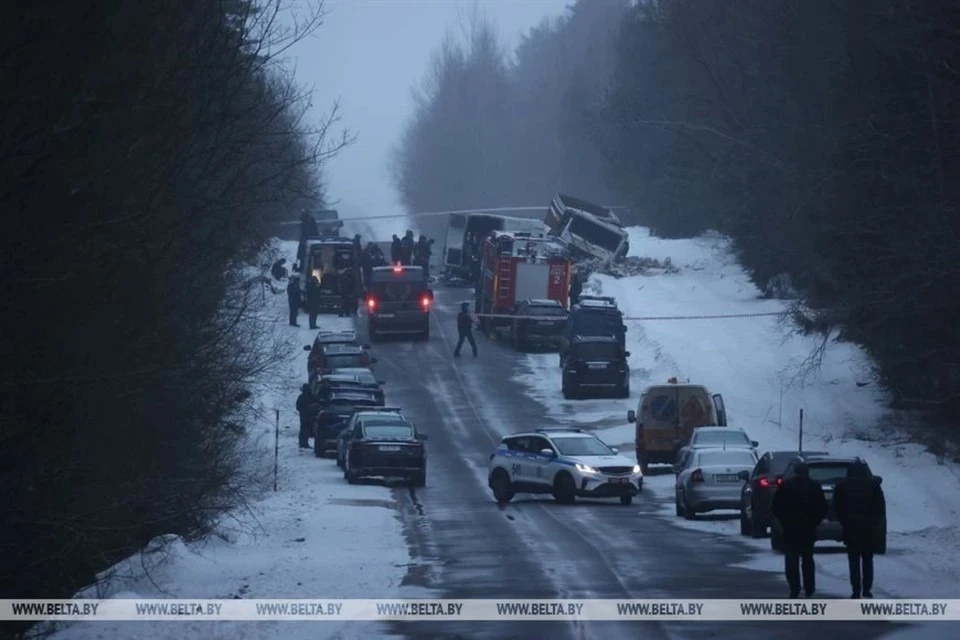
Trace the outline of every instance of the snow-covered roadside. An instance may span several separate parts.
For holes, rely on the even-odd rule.
[[[247,428],[257,454],[264,458],[256,464],[272,469],[275,438],[275,409],[280,410],[278,491],[273,492],[272,477],[261,499],[233,516],[216,536],[198,546],[189,546],[174,536],[156,541],[145,551],[111,568],[108,579],[77,597],[104,598],[232,598],[269,599],[396,598],[410,558],[390,490],[380,486],[349,486],[332,460],[317,460],[311,451],[298,450],[295,399],[304,380],[306,355],[301,348],[314,338],[303,317],[300,330],[287,326],[286,296],[279,286],[277,294],[265,292],[264,331],[276,331],[288,341],[291,355],[284,377],[265,386],[279,389],[260,398],[263,420]],[[384,631],[373,623],[343,622],[179,622],[94,622],[69,624],[52,636],[57,640],[88,640],[108,638],[135,638],[139,640],[220,638],[234,640],[272,638],[315,640],[326,637],[347,638],[386,637]],[[349,320],[326,316],[320,320],[325,328],[348,328]],[[296,243],[281,243],[281,252],[292,263],[296,253]]]
[[[577,422],[593,429],[606,441],[632,451],[633,426],[626,423],[626,410],[634,408],[644,386],[675,376],[703,384],[725,396],[730,425],[742,427],[767,450],[797,448],[799,410],[804,409],[804,447],[864,457],[883,479],[889,506],[889,554],[878,562],[878,593],[893,596],[950,596],[960,591],[960,537],[956,532],[960,517],[960,467],[936,458],[892,428],[883,404],[884,398],[871,381],[869,360],[856,345],[829,343],[819,369],[802,376],[804,362],[817,347],[818,338],[796,335],[775,315],[724,319],[627,321],[627,342],[632,368],[630,400],[565,401],[561,395],[557,355],[529,355],[529,372],[519,378],[554,419]],[[646,229],[631,229],[631,256],[670,259],[681,272],[629,277],[594,276],[588,286],[598,293],[615,296],[627,318],[782,312],[787,306],[783,301],[764,300],[729,251],[726,240],[712,235],[690,240],[666,240],[650,237]],[[693,523],[674,517],[672,501],[673,475],[648,477],[651,493],[667,501],[663,514],[683,526],[718,535],[739,535],[738,520],[707,516]],[[846,559],[842,554],[822,554],[819,561],[823,575],[836,577],[835,593],[846,592]],[[768,541],[745,540],[759,551],[748,567],[766,571],[782,571],[782,559],[770,552]]]

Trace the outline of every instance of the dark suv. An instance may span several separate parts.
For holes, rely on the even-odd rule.
[[[627,398],[630,392],[630,372],[627,358],[631,355],[622,346],[616,338],[611,336],[602,337],[576,336],[568,348],[562,375],[562,391],[565,398],[581,396],[585,390],[610,390],[616,392],[618,397]]]
[[[366,292],[365,306],[368,334],[371,341],[375,341],[382,335],[390,334],[401,335],[414,335],[423,340],[429,340],[430,332],[430,313],[433,303],[434,295],[432,290],[428,288],[423,268],[418,266],[373,267]]]
[[[621,348],[625,348],[625,339],[626,327],[623,323],[623,316],[614,297],[581,296],[568,315],[561,336],[559,351],[560,361],[560,368],[564,367],[566,353],[577,336],[587,337],[612,336],[616,339]]]
[[[304,351],[310,352],[307,359],[307,364],[308,374],[318,369],[323,356],[323,349],[329,345],[342,345],[361,346],[356,332],[352,330],[344,331],[319,331],[312,345],[304,345]],[[366,349],[370,349],[369,345],[362,345]]]
[[[809,469],[809,475],[811,479],[821,484],[829,505],[828,515],[817,529],[817,540],[843,542],[843,529],[837,519],[833,503],[833,494],[836,484],[847,477],[850,467],[859,462],[869,467],[864,459],[856,457],[835,457],[831,456],[813,457],[806,455],[803,460]],[[885,519],[875,532],[875,553],[886,554],[887,525]],[[776,552],[783,549],[782,534],[774,521],[771,527],[771,546]],[[790,477],[793,473],[793,468],[801,459],[795,458],[784,471],[784,477]],[[878,484],[882,483],[882,477],[874,475],[871,470],[871,475]]]
[[[744,484],[741,491],[740,512],[740,524],[741,534],[759,538],[766,537],[771,521],[770,507],[773,494],[782,483],[787,466],[796,459],[828,456],[825,452],[773,451],[763,454],[754,469],[748,476],[743,478]]]
[[[543,347],[558,348],[567,318],[568,312],[559,301],[547,299],[528,299],[520,302],[517,306],[515,312],[517,318],[513,320],[512,331],[513,346],[520,352],[532,347]]]

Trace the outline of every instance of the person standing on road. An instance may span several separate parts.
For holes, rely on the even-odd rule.
[[[569,303],[571,308],[578,303],[581,295],[582,295],[583,285],[580,275],[578,273],[574,272],[571,277],[569,296]]]
[[[413,256],[415,245],[414,235],[412,230],[408,230],[401,242],[401,261],[404,266],[411,266],[413,263]]]
[[[396,265],[402,263],[402,242],[396,234],[393,233],[391,245],[391,264]]]
[[[879,482],[872,476],[866,464],[858,461],[849,468],[847,477],[837,484],[834,493],[834,507],[837,519],[843,527],[843,541],[847,549],[849,573],[853,599],[866,598],[873,598],[872,590],[874,575],[874,555],[876,551],[876,536],[886,517],[886,508],[885,497]]]
[[[298,320],[299,309],[301,302],[301,291],[298,277],[290,277],[287,288],[287,293],[289,309],[289,325],[295,327],[299,327]]]
[[[816,529],[826,516],[828,511],[828,503],[820,484],[810,479],[807,464],[796,463],[794,476],[786,479],[774,495],[771,507],[771,513],[777,520],[781,530],[784,547],[785,572],[791,598],[798,598],[801,588],[801,564],[802,566],[802,587],[808,598],[815,594],[815,574],[814,547],[816,540]]]
[[[309,325],[310,329],[317,329],[316,324],[320,309],[321,303],[321,287],[320,282],[316,276],[312,276],[307,280],[306,291],[306,297],[309,320]]]
[[[313,399],[310,387],[307,383],[301,386],[301,392],[296,401],[296,410],[298,411],[300,424],[299,433],[299,447],[302,449],[310,449],[309,438],[313,435],[310,431],[312,420]]]
[[[425,279],[429,279],[430,259],[432,254],[431,245],[433,241],[428,239],[425,235],[421,234],[414,250],[415,258],[414,263],[422,267]]]
[[[285,266],[286,262],[286,258],[281,258],[272,265],[271,272],[272,276],[275,280],[279,281],[287,277],[288,271]]]
[[[478,351],[476,342],[472,332],[473,326],[473,320],[469,310],[469,303],[463,302],[461,305],[461,310],[457,317],[457,326],[459,338],[454,351],[454,357],[460,357],[460,352],[465,341],[469,342],[473,352],[473,356],[477,357]]]

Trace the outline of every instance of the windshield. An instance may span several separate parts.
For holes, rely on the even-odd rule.
[[[734,431],[700,431],[694,431],[694,444],[701,445],[744,444],[749,446],[751,444],[749,439],[744,432]]]
[[[617,251],[623,239],[622,233],[616,232],[598,224],[581,216],[574,216],[568,228],[570,234],[579,237],[585,241],[611,252]]]
[[[576,352],[577,356],[583,359],[600,359],[604,360],[615,359],[620,356],[620,350],[618,345],[614,343],[600,342],[595,343],[581,343],[576,346]]]
[[[364,354],[327,354],[324,359],[324,366],[329,369],[349,367],[358,367],[366,364],[366,359]]]
[[[381,424],[364,425],[363,431],[366,437],[373,438],[398,439],[412,439],[414,435],[413,429],[409,425],[401,424],[397,424],[379,423]]]
[[[553,442],[561,455],[578,456],[606,456],[615,455],[609,447],[597,438],[589,437],[573,437],[569,438],[558,438]]]
[[[350,395],[352,396],[335,396],[330,400],[330,404],[334,406],[338,411],[340,407],[351,407],[356,406],[375,405],[376,403],[372,397],[368,396]]]
[[[338,212],[334,210],[322,210],[315,214],[314,213],[314,218],[318,221],[334,221],[338,220]]]
[[[705,452],[698,455],[698,466],[733,466],[754,467],[757,461],[756,457],[750,451],[736,450],[727,450],[729,451],[711,452]]]
[[[810,478],[815,481],[821,484],[835,484],[848,476],[848,464],[834,464],[832,465],[808,465]]]

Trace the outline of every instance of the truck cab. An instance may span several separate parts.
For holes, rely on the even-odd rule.
[[[670,378],[666,384],[651,385],[645,389],[635,410],[628,411],[627,422],[636,425],[635,440],[637,459],[643,470],[647,469],[650,464],[664,464],[671,465],[675,462],[680,443],[688,442],[695,428],[706,426],[727,426],[727,417],[722,395],[712,393],[703,385],[677,382],[677,378]]]

